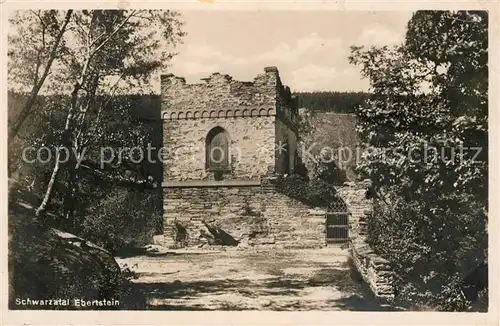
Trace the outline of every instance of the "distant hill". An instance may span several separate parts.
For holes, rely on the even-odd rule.
[[[298,97],[299,107],[318,112],[354,113],[357,107],[365,102],[369,98],[370,94],[365,92],[330,92],[298,92],[294,94]]]
[[[162,124],[161,120],[160,99],[160,95],[124,95],[114,97],[123,103],[124,107],[129,107],[131,116],[138,119],[149,126],[152,130],[151,135],[151,145],[157,149],[161,148],[163,144]],[[8,157],[9,175],[15,179],[18,175],[12,175],[19,169],[22,150],[27,144],[27,140],[30,136],[47,128],[46,124],[46,119],[41,119],[43,112],[45,103],[56,98],[61,98],[62,103],[67,97],[63,96],[38,96],[35,106],[32,112],[25,121],[17,137],[8,143]],[[26,94],[17,93],[8,91],[8,124],[10,128],[12,123],[18,119],[20,112],[28,97]],[[160,179],[162,176],[162,168],[160,164],[152,165],[150,173]],[[60,114],[64,119],[67,108],[61,105],[60,110]]]
[[[356,179],[355,167],[357,158],[359,157],[358,148],[360,140],[356,131],[356,126],[357,120],[355,114],[345,114],[333,112],[318,112],[313,110],[301,109],[300,114],[302,127],[301,134],[301,143],[305,146],[306,150],[314,156],[319,155],[322,149],[330,148],[339,154],[339,149],[344,148],[343,155],[347,155],[347,151],[351,153],[350,159],[346,156],[341,166],[337,164],[337,167],[346,172],[347,181],[352,181]],[[312,163],[307,161],[304,156],[304,163],[309,172],[314,170]]]

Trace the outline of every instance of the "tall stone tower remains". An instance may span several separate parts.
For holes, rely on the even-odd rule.
[[[164,176],[163,180],[165,245],[171,247],[204,245],[206,243],[242,245],[276,244],[291,245],[299,238],[304,240],[301,245],[319,246],[324,242],[324,222],[305,225],[302,220],[308,208],[275,191],[268,181],[268,176],[293,173],[297,160],[298,122],[298,103],[288,87],[283,85],[276,67],[267,67],[251,82],[234,81],[231,76],[215,73],[198,84],[186,84],[185,79],[171,75],[161,75],[161,94],[164,152]]]

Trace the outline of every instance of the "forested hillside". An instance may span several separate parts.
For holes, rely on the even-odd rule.
[[[298,96],[299,106],[301,108],[306,108],[312,111],[346,113],[355,113],[356,108],[369,98],[370,93],[360,92],[333,92],[298,92],[294,94]]]

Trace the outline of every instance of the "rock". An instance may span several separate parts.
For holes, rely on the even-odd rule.
[[[145,246],[146,252],[151,253],[157,253],[163,250],[164,248],[162,246],[156,245],[150,245],[152,244]]]
[[[165,239],[164,235],[157,235],[153,236],[153,244],[155,245],[164,246],[165,240]]]
[[[50,229],[36,234],[36,239],[31,245],[37,246],[38,250],[44,250],[43,259],[39,259],[33,265],[31,254],[20,257],[20,261],[16,262],[16,273],[11,284],[14,297],[51,298],[79,298],[87,300],[99,299],[120,300],[120,287],[122,274],[119,266],[110,252],[84,239],[69,233],[54,229]]]

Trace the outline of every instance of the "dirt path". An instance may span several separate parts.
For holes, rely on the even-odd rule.
[[[327,248],[318,250],[310,250],[238,251],[234,250],[218,252],[171,252],[158,253],[153,256],[139,256],[127,258],[116,258],[119,264],[134,271],[137,277],[133,282],[134,292],[144,296],[147,309],[185,310],[370,310],[387,310],[388,308],[377,303],[359,280],[352,276],[347,261],[347,251],[339,248]]]

